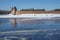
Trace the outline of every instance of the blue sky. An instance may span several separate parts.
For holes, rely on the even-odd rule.
[[[57,9],[55,8],[60,8],[60,0],[0,0],[0,9],[3,10],[10,10],[12,6],[16,6],[18,10],[22,9],[22,8],[26,9],[27,7],[27,9],[30,8],[41,9],[45,8],[44,9],[48,10]]]

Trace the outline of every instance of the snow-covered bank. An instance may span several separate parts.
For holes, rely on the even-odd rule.
[[[19,15],[0,15],[0,18],[39,18],[37,19],[44,18],[51,18],[56,17],[60,17],[60,14],[23,14]]]

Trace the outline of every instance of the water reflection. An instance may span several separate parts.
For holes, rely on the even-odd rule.
[[[16,19],[15,18],[11,19],[11,21],[12,27],[16,27],[17,25]]]
[[[54,28],[58,28],[60,26],[60,19],[56,19],[54,18],[54,19],[11,19],[10,23],[11,21],[12,27],[27,28],[29,29],[29,28],[32,28],[35,29],[36,28],[36,29],[39,29],[39,28],[46,28],[47,29],[47,28],[52,28],[53,30]],[[37,28],[36,27],[37,27]]]

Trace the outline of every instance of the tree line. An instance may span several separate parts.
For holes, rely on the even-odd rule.
[[[9,12],[11,11],[1,10],[0,11],[0,15],[7,14],[11,13]]]

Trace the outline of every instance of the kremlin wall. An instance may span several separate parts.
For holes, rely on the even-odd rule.
[[[35,8],[31,9],[26,9],[18,10],[18,12],[16,7],[12,7],[11,12],[13,15],[25,14],[60,14],[60,10],[56,11],[45,11],[45,9],[33,9]]]

